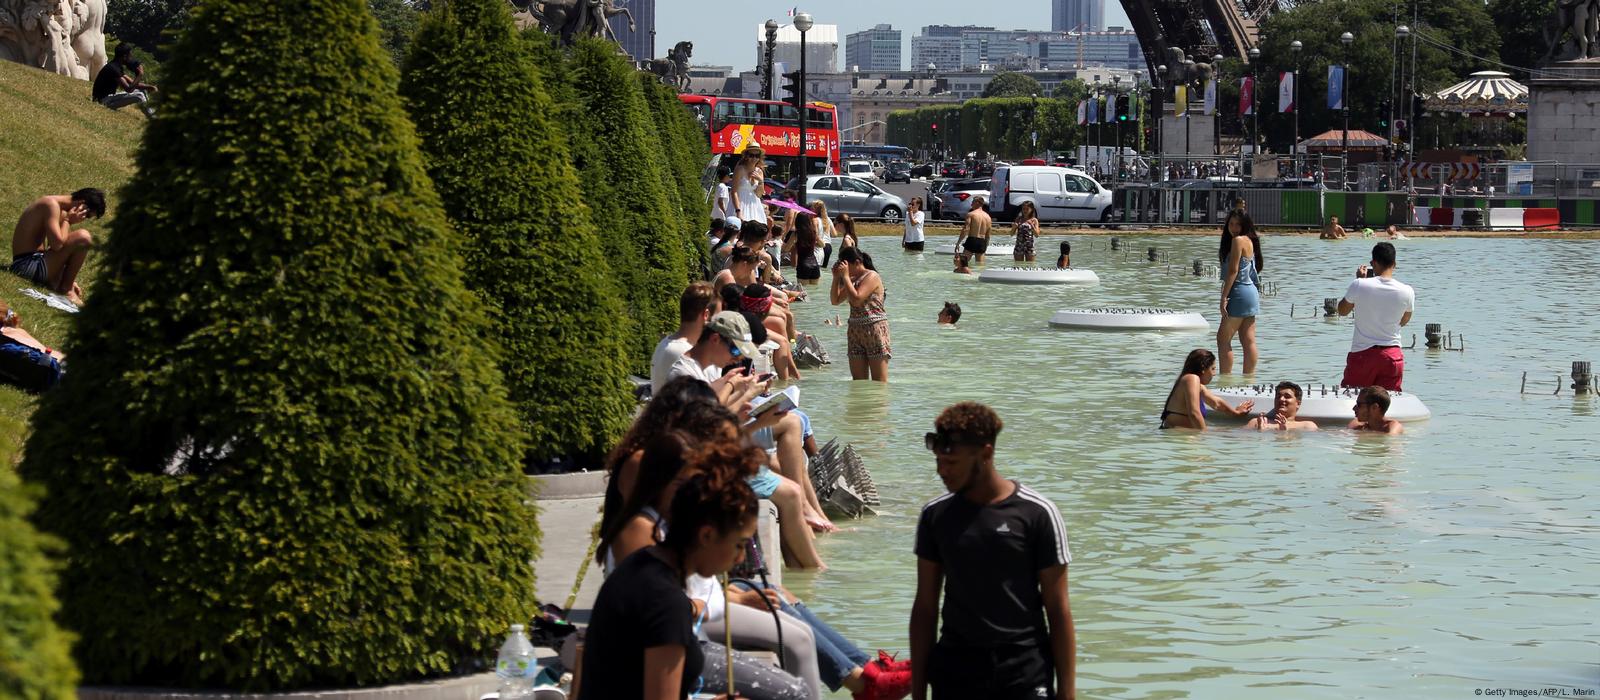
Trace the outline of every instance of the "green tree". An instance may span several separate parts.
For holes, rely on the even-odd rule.
[[[450,229],[422,165],[414,133],[395,92],[397,76],[363,0],[303,0],[291,11],[257,0],[204,0],[166,62],[165,109],[147,128],[108,241],[89,305],[73,319],[71,375],[41,401],[20,470],[47,490],[34,519],[72,552],[59,587],[65,627],[86,631],[76,650],[88,682],[261,690],[384,684],[446,674],[491,653],[509,623],[529,619],[537,532],[521,471],[522,437],[497,371],[485,312],[461,280],[461,238]]]
[[[1091,87],[1084,81],[1076,77],[1059,83],[1052,94],[1053,98],[1065,101],[1075,107],[1076,103],[1087,98]]]
[[[631,371],[645,374],[657,340],[677,327],[677,301],[688,275],[680,232],[684,229],[675,206],[657,130],[632,67],[615,52],[615,44],[595,40],[579,42],[567,59],[549,38],[524,34],[533,45],[544,79],[558,105],[565,104],[557,113],[566,128],[573,161],[579,172],[583,198],[589,206],[601,238],[601,252],[610,262],[618,289],[634,327],[628,330],[627,356]]]
[[[684,253],[689,275],[693,279],[704,278],[709,264],[709,246],[704,235],[710,219],[710,206],[706,191],[702,186],[702,177],[710,159],[709,144],[706,137],[700,133],[695,118],[679,100],[676,91],[664,85],[652,74],[638,71],[637,76],[659,133],[670,180],[675,187],[669,194],[678,206],[684,225]]]
[[[147,51],[159,53],[158,48],[165,44],[187,24],[195,0],[111,0],[107,5],[104,32],[134,44]]]
[[[626,426],[634,403],[626,381],[622,329],[623,309],[604,258],[593,254],[602,246],[582,197],[563,132],[548,119],[552,109],[524,43],[516,37],[509,9],[502,0],[451,0],[432,9],[414,38],[400,89],[421,138],[429,172],[453,224],[466,238],[467,282],[489,308],[494,332],[503,349],[500,368],[529,440],[530,462],[571,455],[596,464]]]
[[[368,6],[379,24],[383,48],[390,54],[396,65],[400,65],[407,54],[409,45],[420,23],[420,13],[409,0],[368,0]]]
[[[1506,63],[1526,69],[1534,68],[1539,65],[1550,48],[1544,35],[1544,29],[1547,18],[1554,13],[1556,3],[1552,0],[1489,0],[1488,11],[1501,37],[1500,58]],[[1519,80],[1527,80],[1526,72],[1512,76]]]
[[[41,535],[26,520],[32,509],[33,489],[24,488],[12,468],[14,452],[9,446],[0,446],[0,697],[13,698],[68,699],[76,697],[77,671],[72,662],[70,652],[72,637],[60,629],[53,619],[60,607],[55,596],[56,568],[46,559],[46,554],[57,552],[55,543]],[[22,425],[9,423],[4,426],[22,433]]]
[[[996,75],[986,86],[981,96],[985,98],[996,97],[1027,97],[1044,94],[1044,90],[1038,81],[1031,77],[1024,74],[1013,72],[1001,72]]]

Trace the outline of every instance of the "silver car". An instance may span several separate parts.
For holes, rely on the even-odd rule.
[[[902,198],[884,191],[872,183],[859,178],[836,175],[814,175],[807,179],[807,199],[823,201],[831,214],[846,213],[860,219],[880,219],[889,223],[897,223],[902,220],[906,206]]]
[[[936,195],[940,198],[939,217],[948,220],[963,220],[971,210],[971,198],[975,196],[989,197],[991,182],[989,178],[961,180],[952,181]],[[992,212],[994,208],[990,206],[988,210]]]

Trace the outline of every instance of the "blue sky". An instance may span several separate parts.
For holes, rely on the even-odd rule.
[[[910,40],[927,24],[971,24],[1008,29],[1046,30],[1050,29],[1050,0],[818,0],[798,6],[811,14],[816,22],[839,25],[841,65],[844,35],[885,22],[902,31],[903,61],[909,60]],[[733,65],[738,71],[754,68],[756,26],[771,18],[785,24],[794,0],[786,2],[726,0],[657,0],[656,54],[663,55],[677,41],[688,40],[695,44],[693,62],[698,65]],[[1130,26],[1119,1],[1106,0],[1105,19],[1107,26]]]

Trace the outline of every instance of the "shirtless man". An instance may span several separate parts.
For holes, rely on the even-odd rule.
[[[1383,387],[1374,385],[1362,389],[1358,396],[1353,411],[1356,418],[1347,426],[1352,430],[1374,432],[1393,435],[1404,433],[1403,424],[1398,421],[1386,418],[1385,414],[1391,402],[1390,393]]]
[[[1320,237],[1325,240],[1342,240],[1346,238],[1346,231],[1339,223],[1338,216],[1331,216]]]
[[[983,264],[989,243],[992,220],[985,210],[986,201],[982,195],[972,197],[970,210],[967,215],[956,245],[957,250],[965,250],[972,254],[977,264]]]
[[[1312,431],[1318,430],[1316,423],[1308,420],[1299,420],[1297,416],[1302,400],[1302,388],[1293,382],[1284,381],[1276,385],[1274,400],[1274,410],[1251,419],[1245,426],[1245,430],[1274,431],[1295,431],[1299,430]]]
[[[15,227],[13,237],[13,258],[9,270],[33,284],[64,295],[75,304],[82,306],[82,289],[75,283],[93,241],[89,231],[70,228],[88,219],[103,217],[105,210],[105,195],[100,189],[85,188],[68,195],[49,195],[37,199],[24,210]]]

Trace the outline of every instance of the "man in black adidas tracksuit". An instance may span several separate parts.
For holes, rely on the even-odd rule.
[[[995,440],[1003,425],[994,410],[973,401],[951,405],[936,419],[936,431],[925,436],[925,445],[935,453],[938,473],[949,492],[924,506],[916,532],[917,590],[910,623],[913,700],[926,700],[930,683],[934,700],[1032,700],[1037,698],[1069,700],[1075,697],[1075,638],[1067,591],[1068,540],[1060,513],[1051,502],[1029,488],[999,476],[994,465]],[[934,641],[943,592],[942,634]]]

